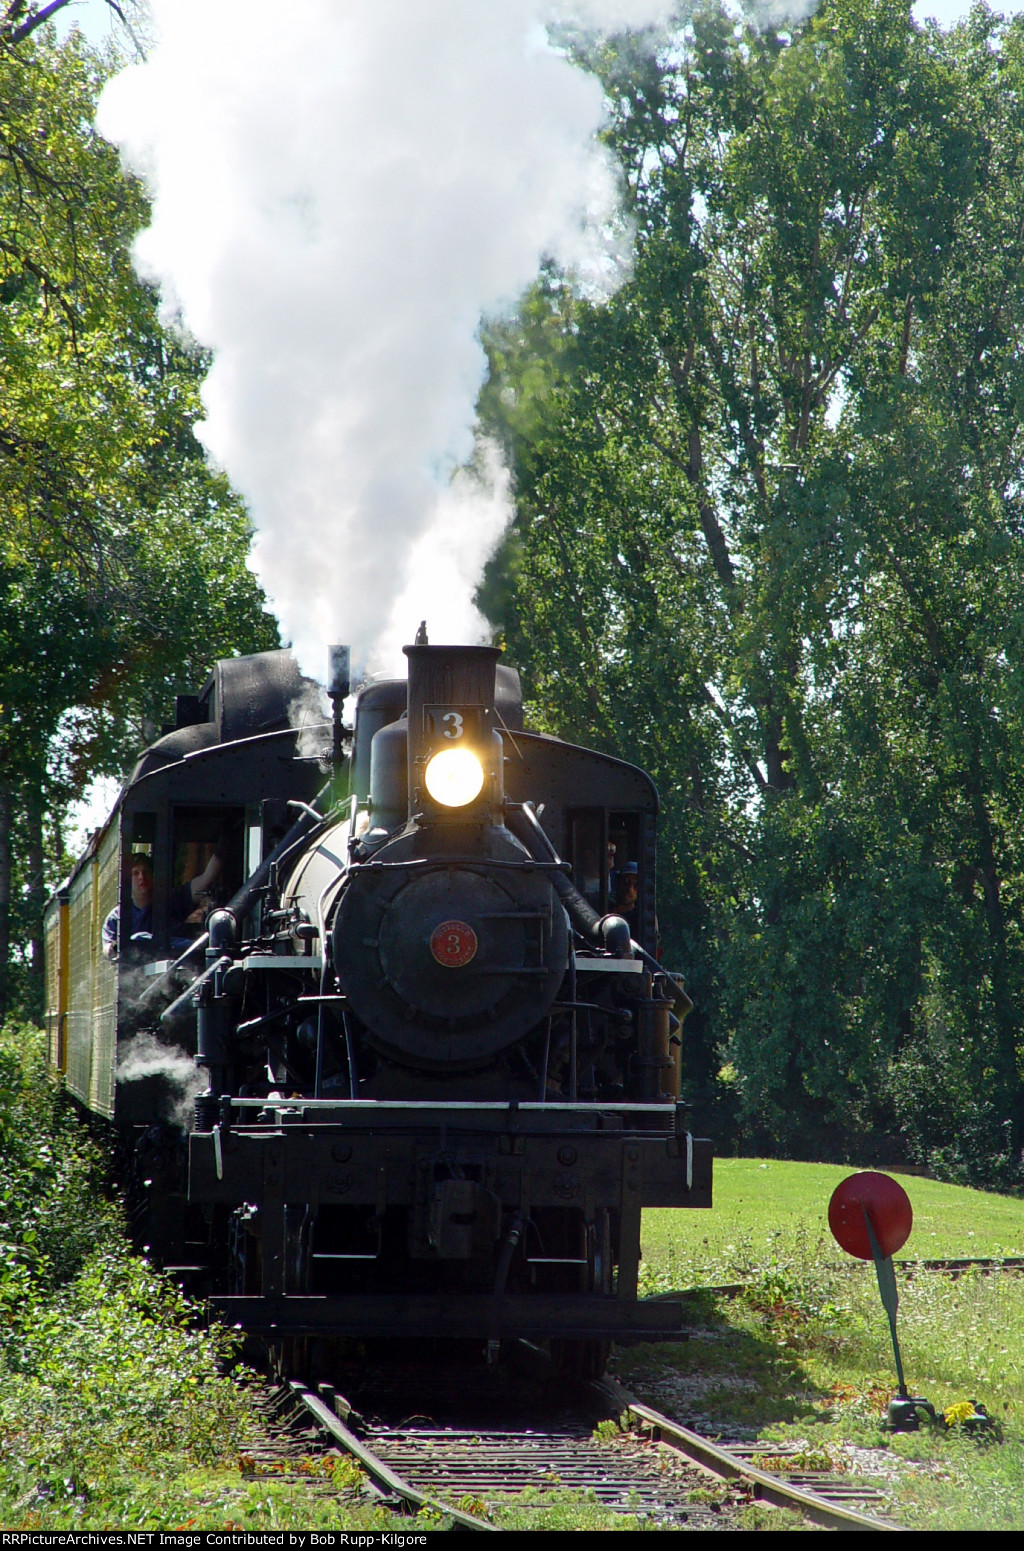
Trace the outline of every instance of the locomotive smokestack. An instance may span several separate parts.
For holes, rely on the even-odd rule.
[[[351,676],[351,656],[350,647],[343,645],[328,646],[328,673],[327,692],[332,702],[333,742],[332,758],[335,770],[340,769],[343,759],[343,702],[350,692]]]
[[[408,772],[410,815],[430,809],[434,818],[445,818],[446,799],[433,797],[428,789],[427,766],[436,767],[437,755],[459,752],[480,762],[483,784],[470,799],[451,804],[447,816],[454,819],[483,818],[482,808],[500,808],[503,801],[502,741],[495,729],[495,677],[500,648],[481,646],[432,646],[418,644],[402,648],[408,659]]]

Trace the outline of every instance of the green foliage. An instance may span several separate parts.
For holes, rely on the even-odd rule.
[[[795,1445],[806,1455],[824,1454],[870,1475],[872,1450],[889,1500],[884,1511],[910,1525],[932,1528],[1020,1528],[1023,1485],[1020,1418],[1024,1405],[1024,1278],[1016,1273],[951,1277],[897,1267],[900,1342],[909,1385],[942,1411],[976,1396],[1001,1425],[1003,1441],[979,1442],[954,1430],[908,1437],[885,1434],[880,1424],[896,1383],[887,1326],[872,1267],[843,1258],[827,1233],[824,1211],[845,1169],[757,1160],[725,1160],[718,1173],[715,1213],[653,1212],[643,1215],[644,1281],[651,1292],[711,1283],[748,1282],[744,1296],[719,1300],[707,1294],[686,1301],[695,1333],[686,1347],[617,1353],[616,1370],[649,1402],[714,1431]],[[905,1176],[915,1213],[914,1232],[901,1254],[909,1258],[1017,1255],[1024,1247],[1024,1202]]]
[[[0,1155],[5,1163],[0,1188],[0,1519],[8,1528],[27,1529],[321,1528],[394,1529],[394,1515],[362,1501],[362,1476],[349,1460],[332,1457],[293,1464],[298,1480],[256,1475],[254,1461],[240,1450],[259,1439],[261,1426],[245,1371],[234,1366],[235,1335],[218,1327],[206,1328],[199,1311],[174,1285],[128,1251],[121,1212],[103,1194],[108,1162],[45,1070],[43,1035],[33,1026],[0,1025]]]
[[[743,1532],[803,1532],[811,1530],[811,1526],[803,1522],[798,1515],[784,1509],[775,1508],[765,1503],[755,1502],[743,1510],[739,1516],[738,1527]]]
[[[726,1486],[711,1485],[704,1487],[698,1487],[691,1490],[687,1495],[687,1500],[695,1504],[702,1504],[710,1506],[721,1505],[728,1498],[728,1490]]]
[[[574,1491],[558,1488],[547,1490],[528,1488],[511,1498],[494,1500],[490,1517],[499,1528],[507,1531],[524,1530],[537,1532],[600,1531],[632,1532],[655,1528],[633,1514],[614,1511],[600,1502],[593,1490]]]
[[[881,1424],[896,1382],[889,1333],[872,1269],[829,1250],[820,1233],[822,1207],[841,1171],[787,1163],[770,1163],[769,1189],[756,1189],[762,1165],[739,1159],[726,1165],[734,1177],[718,1199],[716,1238],[692,1261],[678,1228],[697,1213],[644,1214],[644,1250],[652,1256],[651,1285],[663,1291],[691,1284],[678,1275],[681,1262],[696,1281],[748,1280],[745,1297],[691,1299],[693,1335],[685,1347],[639,1348],[615,1354],[615,1370],[641,1398],[704,1429],[797,1448],[797,1463],[876,1476],[887,1497],[883,1513],[911,1527],[985,1530],[1021,1528],[1024,1486],[1021,1420],[1024,1404],[1024,1277],[1016,1272],[959,1276],[897,1267],[900,1343],[909,1387],[955,1417],[972,1415],[976,1398],[998,1423],[993,1432],[969,1434],[961,1424],[905,1436],[887,1433]],[[916,1226],[904,1254],[1013,1254],[1024,1241],[1024,1208],[1020,1201],[924,1180],[904,1180],[914,1199]],[[655,1240],[651,1227],[668,1228],[675,1218],[676,1233]]]
[[[914,1161],[926,1165],[936,1179],[1006,1191],[1020,1188],[1024,1181],[1024,1168],[1019,1151],[1014,1148],[1011,1121],[1001,1119],[993,1105],[975,1098],[977,1055],[968,1036],[955,1040],[937,1017],[934,1026],[905,1050],[891,1068],[892,1105]]]
[[[807,1157],[884,1147],[884,1134],[903,1128],[908,1148],[958,1178],[1013,1181],[1024,1132],[1021,1056],[1024,763],[1021,367],[1016,341],[1024,298],[1022,198],[1024,23],[977,8],[950,34],[913,22],[907,0],[832,0],[785,34],[708,4],[668,35],[571,44],[609,93],[608,140],[622,167],[637,233],[631,275],[609,302],[594,301],[549,273],[527,301],[519,324],[492,331],[484,416],[515,453],[518,519],[480,594],[526,672],[541,725],[635,759],[655,775],[665,807],[660,913],[668,960],[686,969],[698,1008],[686,1025],[691,1094],[724,1130],[737,1115],[745,1142]],[[935,1076],[928,1131],[915,1132],[908,1075],[946,1041],[967,1054]],[[939,1116],[977,1139],[953,1152]]]
[[[109,1173],[109,1161],[98,1146],[93,1143],[65,1100],[60,1084],[45,1071],[45,1037],[37,1027],[9,1023],[0,1027],[0,1154],[4,1163],[0,1184],[0,1319],[11,1318],[23,1305],[31,1289],[51,1290],[70,1281],[99,1246],[121,1231],[120,1209],[104,1197],[103,1188]]]
[[[178,1449],[199,1462],[213,1460],[238,1443],[238,1428],[247,1411],[232,1382],[218,1378],[217,1367],[232,1339],[224,1332],[196,1329],[195,1311],[174,1287],[116,1243],[94,1255],[60,1301],[41,1294],[28,1298],[3,1334],[3,1355],[8,1387],[18,1399],[1,1413],[9,1449],[21,1429],[32,1430],[35,1451],[85,1472],[89,1454],[102,1447],[138,1460],[152,1451]]]
[[[197,1461],[221,1457],[248,1411],[242,1396],[217,1370],[230,1342],[226,1334],[198,1329],[193,1309],[175,1288],[127,1252],[120,1211],[102,1194],[107,1162],[45,1070],[45,1038],[36,1027],[9,1024],[0,1029],[0,1148],[5,1164],[0,1194],[0,1447],[0,1501],[21,1498],[27,1480],[42,1483],[47,1499],[78,1498],[102,1451],[138,1460],[155,1451],[170,1450]]]
[[[223,1371],[235,1338],[225,1330],[203,1328],[197,1309],[160,1275],[115,1243],[95,1256],[59,1299],[38,1289],[22,1306],[15,1324],[0,1326],[0,1513],[6,1526],[29,1529],[333,1528],[394,1529],[394,1515],[360,1500],[360,1473],[337,1461],[294,1461],[290,1480],[254,1475],[251,1460],[239,1450],[259,1436],[260,1424],[242,1374]]]
[[[121,775],[166,719],[175,694],[196,689],[216,656],[276,646],[278,632],[245,559],[252,531],[243,503],[209,466],[193,429],[203,413],[198,390],[208,362],[160,324],[155,294],[132,271],[131,243],[147,214],[141,187],[121,171],[116,151],[91,127],[97,96],[111,67],[73,31],[62,45],[49,28],[27,29],[14,48],[0,39],[0,504],[5,512],[0,551],[0,1013],[4,1010],[8,940],[7,899],[13,902],[11,958],[39,972],[38,921],[46,889],[64,870],[61,812],[96,774]],[[39,1011],[15,984],[12,989],[29,1011]]]

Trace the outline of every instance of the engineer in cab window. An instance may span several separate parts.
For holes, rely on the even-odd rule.
[[[143,949],[152,944],[153,924],[154,871],[151,858],[144,854],[135,854],[132,858],[128,940]],[[188,935],[188,918],[204,905],[204,898],[222,871],[221,859],[214,851],[202,872],[173,891],[170,904],[172,944],[179,941],[185,946],[191,939]],[[121,942],[119,906],[115,906],[105,919],[102,929],[102,945],[105,956],[112,961],[117,959]]]
[[[213,903],[210,892],[223,872],[223,864],[217,849],[213,849],[206,860],[203,869],[172,891],[169,914],[172,948],[185,947],[195,937],[200,929],[208,907]]]
[[[614,873],[614,898],[613,909],[614,913],[623,917],[632,924],[635,917],[638,895],[638,864],[634,861],[628,861]]]

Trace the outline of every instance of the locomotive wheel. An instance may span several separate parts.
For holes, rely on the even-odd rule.
[[[551,1340],[550,1345],[551,1354],[557,1375],[572,1382],[580,1383],[598,1379],[604,1374],[611,1351],[611,1340],[588,1339],[574,1340]]]

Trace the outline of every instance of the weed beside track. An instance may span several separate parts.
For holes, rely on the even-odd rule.
[[[969,1437],[962,1426],[902,1435],[885,1434],[881,1424],[895,1381],[888,1331],[871,1268],[837,1260],[821,1242],[803,1253],[776,1253],[758,1269],[745,1267],[751,1282],[738,1297],[691,1299],[696,1329],[687,1346],[638,1348],[614,1355],[615,1372],[638,1396],[707,1435],[765,1444],[786,1444],[886,1481],[885,1513],[912,1527],[962,1529],[1017,1529],[1024,1525],[1024,1278],[1014,1271],[990,1273],[968,1269],[955,1279],[938,1272],[898,1270],[900,1341],[909,1384],[942,1411],[971,1399],[982,1402],[998,1423],[998,1432]],[[664,1291],[669,1275],[648,1271],[648,1287]]]

